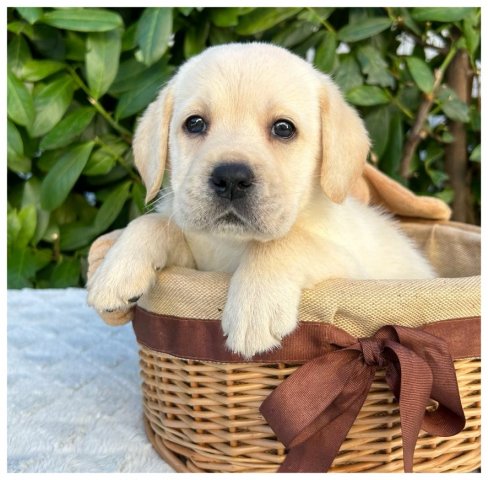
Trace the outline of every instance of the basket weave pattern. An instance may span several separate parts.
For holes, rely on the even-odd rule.
[[[177,471],[196,472],[275,472],[285,457],[285,449],[259,412],[259,406],[272,390],[296,370],[297,365],[275,364],[229,364],[188,360],[157,352],[141,345],[140,363],[143,382],[144,412],[148,434],[155,448]],[[403,472],[403,453],[398,405],[384,380],[384,369],[378,369],[371,389],[361,410],[330,470],[336,472]],[[414,471],[419,472],[471,472],[480,466],[481,392],[480,388],[481,362],[478,358],[454,361],[461,399],[466,418],[466,428],[454,437],[440,438],[421,432],[417,443],[414,460]]]

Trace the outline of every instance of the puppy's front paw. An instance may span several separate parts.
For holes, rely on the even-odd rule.
[[[152,287],[156,279],[156,270],[150,263],[136,258],[110,258],[107,256],[91,278],[87,284],[88,294],[88,304],[92,306],[99,312],[108,312],[128,310],[136,303],[138,299]]]
[[[270,350],[279,346],[283,337],[292,332],[297,327],[297,316],[300,297],[300,289],[294,284],[271,284],[251,281],[241,282],[232,280],[230,286],[227,302],[225,306],[222,318],[222,328],[227,338],[226,345],[232,351],[241,355],[246,358],[250,358],[256,354]]]

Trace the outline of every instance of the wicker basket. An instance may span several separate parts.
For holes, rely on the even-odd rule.
[[[230,365],[184,360],[142,347],[140,351],[146,433],[154,447],[164,460],[179,472],[275,472],[285,457],[285,450],[257,409],[270,392],[297,368],[283,364],[267,365],[234,364]],[[369,394],[330,471],[337,472],[403,472],[403,454],[398,405],[384,381],[384,370],[378,372]],[[466,417],[466,426],[462,433],[450,438],[435,437],[423,432],[418,440],[414,460],[415,472],[472,472],[480,466],[480,428],[481,420],[480,359],[456,360],[455,365],[462,402]]]
[[[162,458],[178,472],[275,472],[285,459],[287,451],[277,438],[259,410],[263,401],[299,367],[301,362],[221,362],[159,351],[144,343],[138,334],[144,405],[144,421],[148,438]],[[371,335],[388,316],[397,325],[405,318],[404,324],[413,328],[451,318],[475,317],[479,315],[480,230],[475,228],[452,223],[438,224],[415,223],[405,224],[406,230],[422,247],[443,277],[435,280],[391,283],[373,282],[352,282],[352,288],[365,290],[365,298],[370,298],[372,287],[389,293],[391,307],[389,312],[381,312],[381,305],[372,325],[361,323],[346,309],[335,303],[337,285],[346,301],[357,298],[341,283],[328,283],[317,295],[329,302],[324,308],[325,320],[357,337]],[[366,399],[329,471],[338,472],[402,472],[404,467],[399,405],[385,380],[385,368],[378,368]],[[416,445],[413,464],[415,472],[471,472],[480,467],[481,377],[481,362],[479,358],[462,358],[458,356],[454,364],[466,424],[462,432],[450,437],[440,437],[421,431]],[[227,277],[206,273],[177,270],[164,272],[152,295],[147,296],[140,308],[166,318],[184,318],[195,323],[216,317],[225,300]],[[303,322],[316,322],[317,302],[304,300],[301,306],[300,317]],[[195,286],[206,280],[213,282],[206,296]],[[182,286],[181,279],[187,275],[193,276],[186,286]],[[447,306],[446,302],[454,292],[458,295]],[[365,308],[363,299],[358,299],[358,309]],[[189,313],[187,304],[199,304]],[[437,409],[437,403],[431,400],[430,410]],[[392,294],[392,287],[399,287],[397,296]],[[413,291],[412,298],[404,298],[407,291]],[[431,292],[419,298],[426,288]]]

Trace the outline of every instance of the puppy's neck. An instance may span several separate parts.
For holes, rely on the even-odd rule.
[[[220,271],[228,273],[233,273],[237,268],[245,251],[249,245],[250,241],[205,233],[193,232],[184,232],[188,244],[193,254],[196,265],[198,270],[207,271]]]

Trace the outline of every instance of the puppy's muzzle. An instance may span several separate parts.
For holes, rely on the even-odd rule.
[[[211,173],[209,181],[211,189],[215,192],[218,197],[226,199],[230,201],[241,199],[249,195],[253,188],[254,175],[251,169],[246,165],[242,163],[226,163],[217,165]]]

